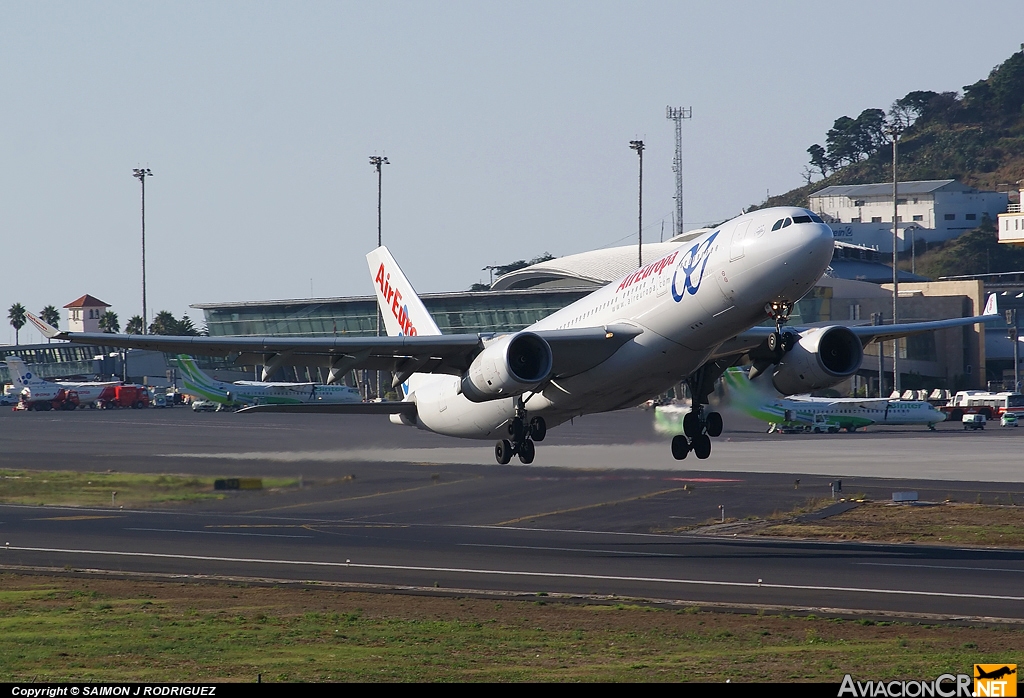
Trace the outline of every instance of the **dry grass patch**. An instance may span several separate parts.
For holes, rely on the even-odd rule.
[[[934,544],[1006,547],[1024,547],[1024,507],[952,503],[924,506],[894,505],[881,502],[867,502],[851,510],[825,519],[805,522],[789,522],[769,525],[757,531],[758,535],[787,536],[822,539],[891,542],[917,542]]]

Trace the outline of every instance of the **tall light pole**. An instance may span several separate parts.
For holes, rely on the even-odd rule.
[[[142,259],[142,301],[143,311],[142,315],[143,323],[142,333],[146,335],[148,328],[147,299],[146,290],[145,235],[145,178],[154,175],[149,168],[133,168],[133,176],[139,179],[141,184],[141,237]]]
[[[890,136],[892,143],[892,176],[893,210],[892,226],[893,234],[893,259],[892,263],[893,277],[893,324],[898,324],[898,183],[897,169],[898,161],[898,141],[904,125],[898,114],[893,114],[891,120],[886,129],[886,133]],[[901,393],[901,387],[899,369],[899,338],[894,340],[893,369],[894,376],[893,383],[893,392]]]
[[[377,236],[377,247],[382,246],[382,165],[390,164],[387,157],[374,155],[369,157],[370,164],[375,167],[378,179],[378,194],[377,221],[378,225]],[[378,369],[376,373],[376,397],[381,399],[381,373]],[[376,336],[381,337],[381,328],[382,318],[379,306],[377,309]]]
[[[1019,330],[1017,322],[1017,309],[1010,309],[1005,311],[1005,315],[1008,326],[1008,336],[1013,343],[1014,377],[1014,383],[1013,392],[1020,392],[1021,388],[1019,370]]]
[[[630,140],[630,148],[635,150],[638,154],[639,160],[638,210],[638,268],[643,267],[642,252],[642,190],[643,168],[643,158],[644,144],[642,140]]]

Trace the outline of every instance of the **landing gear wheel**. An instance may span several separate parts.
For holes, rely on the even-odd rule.
[[[797,341],[797,336],[792,332],[784,332],[781,336],[781,347],[784,352],[788,352],[793,349]]]
[[[530,426],[529,430],[531,439],[536,442],[542,442],[546,435],[546,425],[545,420],[541,417],[535,417],[530,420]]]
[[[518,450],[518,454],[520,461],[524,464],[529,464],[533,462],[535,455],[535,447],[534,442],[530,440],[527,440],[521,443]]]
[[[720,436],[723,430],[723,420],[721,414],[716,412],[709,412],[706,417],[706,434],[711,437],[716,437]]]
[[[690,446],[685,436],[681,435],[677,435],[673,437],[671,444],[671,449],[674,459],[679,460],[685,459],[690,450]]]
[[[710,456],[712,446],[710,437],[706,434],[701,434],[693,439],[691,446],[698,459],[706,459]]]
[[[512,443],[508,439],[504,439],[497,442],[495,446],[495,458],[499,465],[507,465],[511,460],[513,453]]]
[[[782,341],[781,335],[777,332],[773,332],[768,336],[767,341],[767,347],[769,351],[774,352],[778,349]]]
[[[508,422],[508,433],[513,443],[517,443],[523,440],[526,428],[521,418],[517,417]]]
[[[698,436],[701,432],[701,425],[699,416],[697,412],[692,411],[685,414],[683,418],[683,431],[686,436],[692,439]]]

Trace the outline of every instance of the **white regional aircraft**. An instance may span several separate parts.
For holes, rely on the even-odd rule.
[[[979,317],[887,326],[834,326],[782,331],[794,304],[825,272],[833,253],[833,231],[814,214],[802,208],[786,207],[755,211],[681,239],[678,249],[521,331],[502,335],[442,335],[385,246],[366,256],[389,337],[189,337],[137,336],[60,332],[30,315],[32,322],[49,337],[76,342],[225,356],[236,352],[239,365],[264,364],[268,373],[283,364],[330,367],[332,381],[354,368],[391,371],[405,393],[404,401],[347,405],[265,405],[243,411],[366,413],[390,413],[392,421],[456,437],[496,440],[496,461],[506,465],[514,455],[529,464],[547,429],[584,414],[635,406],[685,379],[695,400],[684,420],[684,433],[672,439],[672,456],[707,458],[723,426],[721,415],[705,409],[715,381],[729,366],[750,360],[753,373],[771,372],[772,383],[785,395],[829,387],[853,374],[861,365],[864,344],[931,330],[986,321]],[[776,320],[776,327],[756,327],[767,315]]]
[[[73,392],[77,394],[81,406],[93,404],[100,400],[113,399],[115,386],[121,385],[121,381],[94,382],[47,381],[34,374],[20,356],[9,355],[5,359],[10,375],[12,383],[19,388],[27,404],[37,409],[49,409],[54,400],[63,401],[65,392]],[[64,405],[74,409],[74,403],[64,401]]]

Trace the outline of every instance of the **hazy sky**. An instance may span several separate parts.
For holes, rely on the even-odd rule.
[[[693,119],[684,123],[685,221],[688,228],[734,216],[743,207],[800,184],[808,145],[821,141],[836,117],[887,105],[912,89],[955,90],[985,76],[1024,41],[1018,2],[578,2],[447,2],[0,2],[0,231],[4,244],[0,297],[3,313],[16,300],[34,312],[90,293],[111,304],[123,322],[141,311],[139,187],[131,168],[149,166],[155,175],[147,181],[148,310],[182,313],[193,303],[371,293],[364,255],[376,242],[376,177],[367,156],[385,153],[383,236],[420,292],[459,290],[488,277],[481,267],[550,252],[557,256],[635,240],[637,159],[627,141],[645,140],[644,235],[656,240],[673,209],[673,129],[665,105],[693,106]],[[22,341],[40,341],[37,331],[25,328]],[[6,322],[0,340],[15,338]]]

